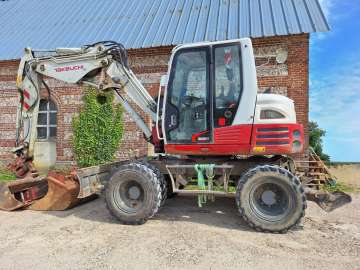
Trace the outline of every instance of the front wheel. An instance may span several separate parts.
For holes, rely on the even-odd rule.
[[[283,233],[297,224],[305,214],[306,204],[306,200],[305,193],[298,178],[288,171],[278,166],[263,165],[250,170],[242,176],[238,183],[236,193],[236,202],[240,213],[249,225],[258,231]]]
[[[161,205],[162,197],[161,181],[153,167],[147,166],[147,164],[134,162],[119,167],[110,180],[105,193],[106,203],[110,213],[122,223],[132,225],[145,223],[147,219],[148,219],[155,215]]]

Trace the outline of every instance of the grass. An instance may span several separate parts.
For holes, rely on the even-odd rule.
[[[331,192],[341,191],[347,193],[360,193],[360,188],[355,187],[347,185],[347,184],[341,182],[337,182],[336,184],[332,186],[330,185],[325,185],[321,188],[326,191]]]
[[[15,175],[11,172],[5,169],[0,168],[0,182],[6,182],[11,181],[16,179]]]

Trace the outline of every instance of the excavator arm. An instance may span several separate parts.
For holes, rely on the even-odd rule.
[[[119,101],[135,122],[144,134],[145,138],[149,141],[151,140],[151,131],[143,119],[135,110],[131,105],[129,101],[134,102],[145,114],[150,116],[152,121],[156,122],[157,104],[131,70],[128,65],[127,53],[123,45],[112,41],[104,41],[84,46],[80,48],[58,48],[54,50],[34,50],[26,47],[24,56],[21,59],[18,71],[16,84],[19,90],[19,98],[20,100],[17,115],[16,128],[16,142],[17,150],[27,151],[26,156],[32,156],[36,137],[36,128],[40,95],[40,89],[43,87],[50,92],[50,89],[43,78],[50,78],[73,84],[82,85],[89,85],[96,88],[100,92],[114,90],[117,95]]]

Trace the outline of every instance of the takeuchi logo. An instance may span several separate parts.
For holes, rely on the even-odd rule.
[[[84,66],[82,65],[76,65],[74,66],[70,66],[55,68],[56,73],[57,72],[61,72],[72,71],[83,70],[84,68]]]

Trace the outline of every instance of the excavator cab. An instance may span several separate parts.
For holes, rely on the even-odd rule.
[[[174,49],[170,64],[169,77],[165,99],[164,118],[165,149],[167,153],[179,153],[193,155],[205,154],[217,155],[223,152],[222,143],[217,136],[219,132],[232,132],[234,126],[238,126],[242,124],[252,124],[252,117],[254,110],[257,90],[254,61],[250,61],[247,65],[242,64],[253,53],[251,44],[247,40],[216,43],[203,43],[181,46]],[[250,142],[250,136],[244,132],[239,132],[230,144],[236,143],[238,147],[247,147]],[[239,106],[246,108],[246,115],[242,112],[236,117]]]
[[[211,42],[179,46],[174,49],[169,65],[167,89],[163,111],[164,115],[162,124],[165,144],[165,152],[171,154],[196,155],[250,155],[295,154],[303,151],[303,126],[296,122],[296,115],[293,101],[286,97],[272,94],[257,94],[258,90],[255,63],[252,46],[250,39],[243,39],[221,42]]]

